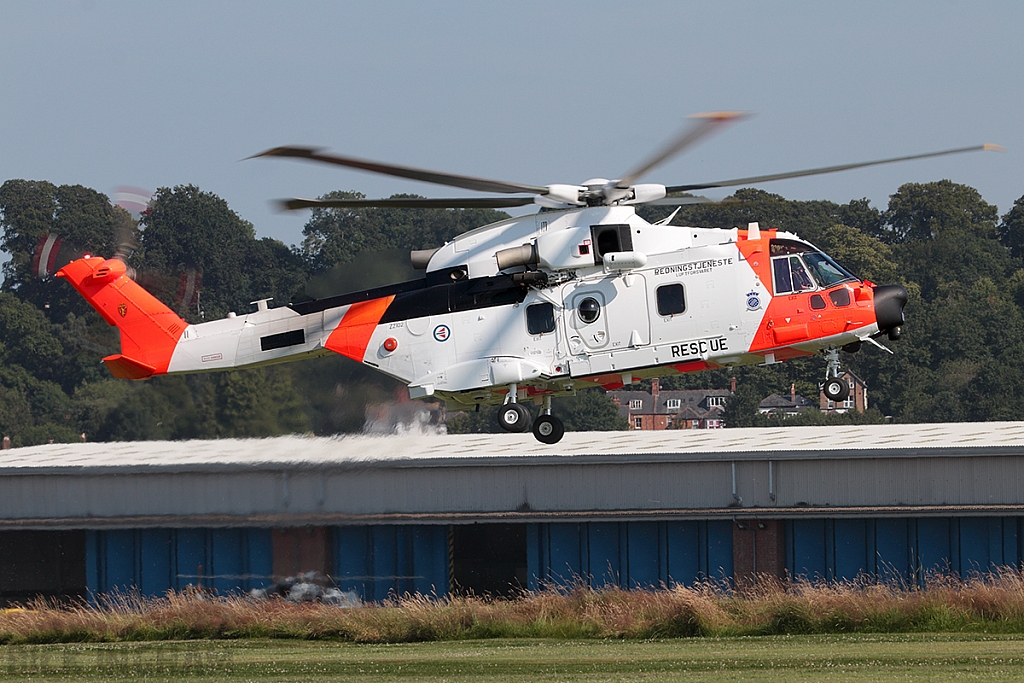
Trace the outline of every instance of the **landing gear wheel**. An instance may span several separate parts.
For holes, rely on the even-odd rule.
[[[850,390],[848,384],[845,380],[838,377],[834,377],[828,379],[824,384],[822,390],[826,397],[836,403],[844,401],[848,398]]]
[[[537,440],[546,444],[554,444],[560,441],[564,434],[564,424],[560,419],[552,415],[545,414],[539,416],[534,423],[533,428],[533,433]]]
[[[522,433],[528,431],[530,424],[530,413],[526,407],[517,403],[511,403],[503,405],[498,417],[499,425],[506,431],[516,433]]]

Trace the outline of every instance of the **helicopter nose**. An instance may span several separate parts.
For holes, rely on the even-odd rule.
[[[908,300],[908,292],[900,285],[879,285],[874,290],[874,306],[878,327],[881,332],[892,332],[904,323],[904,307]]]

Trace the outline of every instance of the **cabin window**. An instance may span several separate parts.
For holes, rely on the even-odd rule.
[[[851,299],[849,290],[844,287],[833,291],[829,293],[829,297],[835,306],[841,307],[850,305]]]
[[[577,309],[579,317],[583,323],[590,324],[594,322],[599,318],[601,310],[599,301],[592,297],[586,297],[578,304]]]
[[[287,332],[261,337],[261,351],[267,351],[297,345],[305,344],[304,330],[300,329]]]
[[[685,310],[685,301],[684,292],[682,284],[677,283],[662,286],[657,288],[656,293],[658,313],[663,316],[669,316],[683,313]]]
[[[555,322],[554,307],[549,301],[527,306],[526,313],[528,331],[530,335],[538,335],[553,332],[555,329]]]
[[[823,298],[819,294],[815,294],[810,297],[810,307],[815,310],[820,310],[826,308],[826,304]]]

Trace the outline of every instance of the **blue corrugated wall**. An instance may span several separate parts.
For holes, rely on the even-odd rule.
[[[1023,517],[979,517],[945,518],[926,518],[793,520],[786,523],[787,569],[792,576],[810,579],[849,580],[865,574],[922,586],[931,572],[954,573],[964,577],[1003,566],[1022,567],[1021,537]]]
[[[334,580],[341,591],[353,591],[367,601],[377,601],[409,593],[446,595],[448,591],[449,573],[448,546],[448,527],[444,525],[377,525],[336,527],[334,531]]]
[[[658,522],[544,523],[527,525],[527,556],[529,589],[535,590],[546,585],[566,585],[581,581],[592,586],[616,585],[623,588],[667,586],[678,584],[690,584],[703,579],[731,579],[733,571],[732,521],[662,521]]]
[[[268,529],[141,529],[88,531],[86,539],[86,564],[87,586],[90,594],[136,590],[147,596],[161,595],[170,589],[181,590],[190,585],[201,585],[221,592],[244,591],[269,585],[272,563],[271,535]]]
[[[954,573],[964,576],[1002,566],[1024,567],[1024,517],[928,518],[792,520],[785,522],[786,567],[790,576],[812,579],[849,580],[865,574],[922,586],[930,572]],[[594,586],[615,585],[625,588],[688,584],[705,579],[733,579],[732,521],[645,521],[639,522],[544,523],[526,524],[528,589],[582,582]],[[199,583],[222,593],[270,585],[273,554],[269,529],[235,529],[144,529],[88,531],[86,539],[87,587],[91,593],[136,589],[153,596]],[[371,602],[406,593],[445,595],[448,591],[450,566],[448,528],[444,525],[378,525],[333,527],[333,575],[338,587]]]

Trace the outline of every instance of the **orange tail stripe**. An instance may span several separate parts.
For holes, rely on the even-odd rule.
[[[352,304],[337,327],[329,336],[325,345],[327,349],[362,363],[371,337],[377,325],[394,298],[393,295],[378,299]]]

